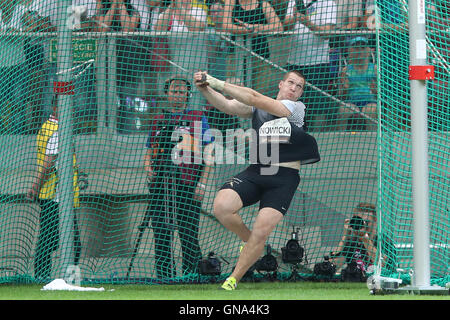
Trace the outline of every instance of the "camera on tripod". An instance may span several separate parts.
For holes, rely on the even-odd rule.
[[[272,272],[276,272],[278,268],[278,264],[276,258],[271,254],[271,250],[272,250],[270,245],[267,245],[266,254],[260,259],[255,263],[255,268],[257,271]]]
[[[315,263],[314,270],[314,274],[317,276],[322,276],[330,279],[335,275],[336,271],[336,266],[334,263],[330,262],[330,257],[326,254],[323,261],[316,264]]]
[[[216,257],[214,252],[212,251],[208,254],[207,258],[201,260],[199,266],[199,270],[201,275],[217,276],[221,274],[221,264],[220,260]]]
[[[301,262],[303,258],[304,254],[304,248],[299,244],[298,239],[298,231],[293,230],[292,234],[291,239],[287,241],[286,246],[281,248],[282,254],[282,260],[284,263],[297,264]]]

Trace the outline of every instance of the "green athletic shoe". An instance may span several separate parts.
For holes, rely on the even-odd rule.
[[[228,277],[223,284],[222,283],[221,289],[229,291],[235,290],[237,286],[236,281],[237,280],[233,277]]]

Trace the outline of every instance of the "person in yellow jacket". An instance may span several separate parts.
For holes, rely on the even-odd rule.
[[[48,119],[41,127],[38,133],[36,141],[37,145],[37,174],[34,178],[33,183],[27,194],[29,200],[37,200],[40,206],[39,233],[34,262],[34,272],[37,280],[46,281],[50,279],[52,266],[52,253],[58,248],[59,232],[59,208],[58,204],[60,200],[57,187],[58,183],[58,136],[57,95],[53,100],[53,112]],[[75,258],[74,265],[78,264],[81,249],[80,236],[76,218],[74,215],[74,244]],[[79,207],[79,197],[78,176],[75,152],[73,156],[74,174],[73,184],[74,196],[74,208]]]

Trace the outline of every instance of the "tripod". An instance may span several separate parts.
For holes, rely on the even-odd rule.
[[[156,183],[159,184],[164,184],[164,202],[166,210],[169,209],[167,215],[166,226],[173,226],[173,220],[176,209],[176,201],[175,197],[176,189],[176,174],[172,173],[164,173],[162,177],[156,178],[157,179],[162,179],[162,183]],[[131,271],[133,267],[135,258],[140,246],[145,229],[149,227],[150,220],[152,216],[152,211],[151,209],[152,203],[149,203],[143,219],[141,223],[138,227],[138,234],[128,268],[126,279],[129,279]],[[170,232],[172,235],[174,227],[170,227]],[[149,183],[149,190],[151,190],[151,186]],[[173,252],[173,248],[171,248],[171,252]],[[173,186],[169,185],[173,183]]]
[[[299,264],[297,263],[295,263],[291,265],[291,275],[288,277],[287,281],[295,282],[296,281],[305,281],[306,279],[298,274],[299,266]]]

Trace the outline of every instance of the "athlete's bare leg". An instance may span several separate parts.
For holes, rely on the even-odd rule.
[[[219,221],[224,227],[233,232],[243,241],[246,242],[248,241],[251,233],[247,226],[244,223],[238,212],[243,206],[242,201],[238,193],[231,189],[223,189],[218,192],[214,201],[214,214]]]
[[[247,271],[260,257],[263,252],[266,241],[268,237],[283,217],[282,213],[277,210],[270,208],[262,208],[259,212],[247,242],[241,252],[238,262],[234,270],[230,276],[235,278],[238,283],[243,276],[244,276]]]

